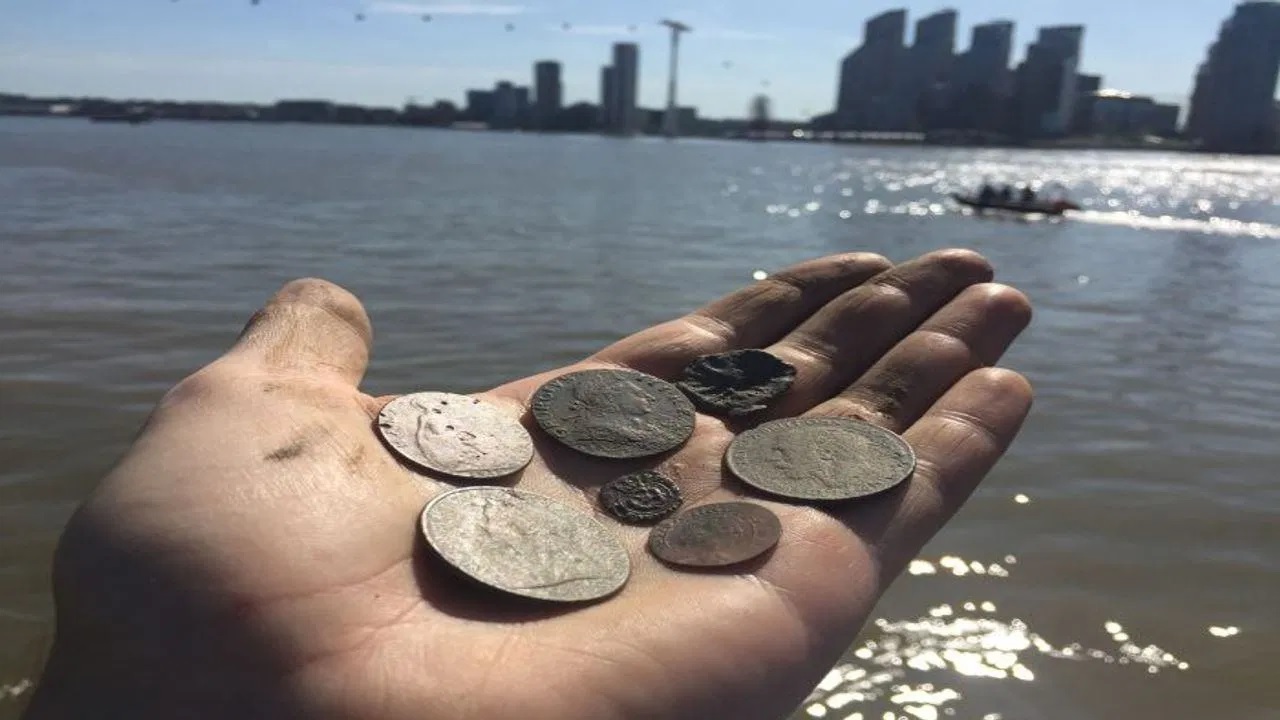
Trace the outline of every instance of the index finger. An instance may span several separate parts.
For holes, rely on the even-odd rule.
[[[661,377],[676,377],[688,363],[700,356],[742,348],[763,347],[776,341],[842,293],[865,282],[893,265],[884,257],[870,253],[851,253],[829,256],[797,264],[719,299],[681,318],[658,325],[630,336],[609,346],[588,360],[624,366]]]

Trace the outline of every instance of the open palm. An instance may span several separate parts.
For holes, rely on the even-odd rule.
[[[1031,403],[1028,383],[1012,372],[990,368],[1030,319],[1028,301],[1012,288],[990,284],[991,268],[975,253],[946,250],[895,267],[867,253],[829,257],[794,266],[687,316],[631,336],[574,366],[504,385],[480,396],[522,418],[535,438],[538,453],[514,484],[592,511],[598,487],[624,472],[653,465],[581,457],[535,431],[527,407],[534,390],[560,372],[595,367],[628,367],[672,380],[696,356],[743,347],[766,348],[799,369],[794,387],[759,420],[804,414],[856,416],[903,433],[920,458],[912,480],[878,497],[817,508],[753,498],[779,514],[784,534],[774,553],[733,572],[681,572],[657,562],[643,549],[647,531],[601,518],[631,552],[633,577],[617,595],[592,605],[557,606],[505,597],[464,581],[432,554],[418,536],[417,517],[427,500],[451,486],[406,469],[378,441],[371,423],[385,401],[357,390],[368,360],[372,330],[359,301],[338,287],[316,280],[292,282],[253,318],[233,350],[168,393],[123,461],[99,486],[67,526],[55,564],[58,639],[28,717],[93,717],[538,718],[776,718],[788,714],[847,647],[889,582],[964,500],[1012,441]],[[701,414],[691,441],[656,464],[680,485],[688,505],[740,497],[748,491],[723,472],[721,458],[738,427]]]

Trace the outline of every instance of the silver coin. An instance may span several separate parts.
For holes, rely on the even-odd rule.
[[[438,392],[422,392],[399,397],[387,404],[379,414],[377,425],[385,442],[402,457],[413,464],[454,477],[477,479],[499,478],[517,472],[531,461],[534,449],[532,439],[521,423],[497,407],[468,396]]]
[[[853,499],[885,491],[907,479],[914,470],[916,459],[911,446],[893,432],[866,422],[841,418],[791,418],[765,423],[736,437],[728,449],[726,463],[730,471],[744,482],[766,492],[793,499],[820,501]]]
[[[593,456],[618,459],[647,457],[669,451],[683,444],[693,433],[696,415],[693,405],[674,385],[653,376],[631,370],[587,370],[565,374],[546,383],[534,394],[531,411],[541,428],[558,441],[579,452]]]
[[[519,596],[561,602],[580,602],[601,598],[618,591],[630,576],[630,559],[624,547],[606,528],[586,513],[542,495],[510,488],[479,486],[452,490],[432,500],[422,512],[421,527],[426,540],[443,559],[463,573],[488,586]]]

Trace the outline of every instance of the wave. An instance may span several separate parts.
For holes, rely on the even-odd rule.
[[[1126,212],[1106,212],[1089,210],[1071,214],[1071,219],[1075,221],[1148,230],[1158,230],[1182,232],[1194,232],[1202,234],[1280,240],[1280,226],[1256,222],[1247,222],[1225,218],[1215,217],[1202,219],[1167,216],[1149,216]]]

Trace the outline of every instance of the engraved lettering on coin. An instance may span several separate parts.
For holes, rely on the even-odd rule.
[[[625,370],[587,370],[565,374],[544,384],[533,396],[532,412],[539,425],[552,437],[576,451],[593,456],[618,459],[646,457],[666,452],[682,445],[692,435],[696,414],[693,405],[676,387],[660,379],[640,372]]]
[[[484,584],[513,595],[559,602],[580,602],[601,598],[616,592],[628,580],[631,560],[623,546],[605,527],[584,512],[547,497],[513,488],[479,486],[452,490],[430,501],[421,515],[421,526],[426,541],[444,560],[464,574]]]
[[[671,480],[656,471],[643,470],[617,478],[602,487],[599,496],[600,505],[614,518],[627,523],[640,524],[655,522],[668,516],[677,510],[683,501],[679,487]]]
[[[730,471],[744,482],[766,492],[793,499],[817,501],[846,500],[883,492],[906,480],[914,470],[916,458],[909,444],[893,432],[863,421],[841,418],[793,418],[769,422],[736,436],[726,455],[726,463]]]
[[[468,396],[438,392],[422,392],[399,397],[387,404],[380,412],[377,425],[383,438],[399,455],[413,464],[455,477],[475,479],[492,479],[512,474],[527,465],[533,457],[533,440],[520,423],[497,407]]]
[[[700,357],[685,368],[683,377],[677,384],[703,412],[733,416],[743,416],[762,410],[788,390],[796,375],[796,368],[769,353],[756,349],[745,349]]]
[[[657,525],[650,533],[648,547],[655,556],[668,563],[694,567],[714,567],[736,564],[758,556],[776,545],[781,535],[781,523],[775,514],[763,506],[744,502],[726,502],[695,507]]]

